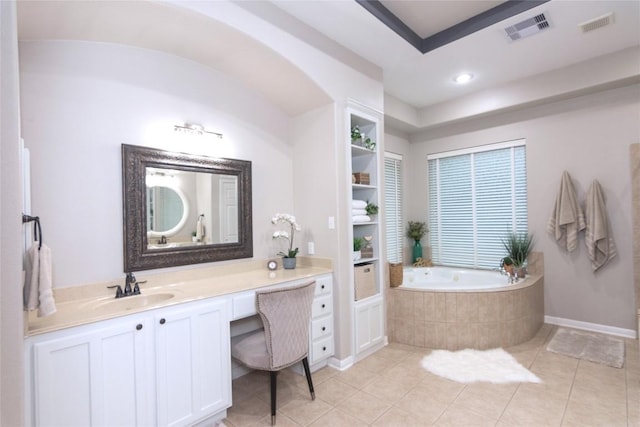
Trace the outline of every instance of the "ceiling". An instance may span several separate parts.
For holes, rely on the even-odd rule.
[[[384,0],[376,6],[384,6],[414,41],[439,39],[444,30],[446,44],[423,53],[359,3],[365,0],[291,0],[247,1],[231,3],[257,14],[267,6],[289,17],[293,17],[330,39],[353,59],[353,66],[376,68],[369,76],[382,76],[385,93],[418,111],[544,73],[634,46],[640,46],[640,1],[630,0],[616,1],[552,0],[541,4],[537,1],[471,0]],[[194,60],[233,76],[264,95],[288,114],[296,115],[329,101],[329,97],[304,73],[264,44],[224,24],[224,19],[214,21],[178,5],[181,1],[46,1],[18,0],[18,24],[20,40],[48,40],[52,39],[106,41],[159,50]],[[455,35],[465,34],[470,19],[477,25],[477,17],[510,3],[521,3],[535,7],[492,24],[485,19],[478,30],[458,39],[448,37],[448,29],[455,27]],[[544,12],[550,24],[549,29],[517,41],[510,41],[503,28]],[[578,28],[579,24],[613,12],[613,24],[585,33]],[[466,85],[456,85],[453,76],[462,71],[473,73],[474,79]],[[194,8],[208,2],[193,2]]]
[[[613,1],[551,0],[424,54],[355,1],[312,1],[271,0],[277,6],[335,41],[382,68],[385,92],[418,109],[567,66],[640,44],[640,1]],[[500,5],[503,1],[385,0],[381,3],[423,39],[479,14]],[[513,42],[507,37],[504,28],[544,12],[550,24],[549,29]],[[598,17],[613,11],[613,24],[584,34],[578,25]],[[463,86],[455,84],[452,78],[459,72],[473,73],[475,79]]]

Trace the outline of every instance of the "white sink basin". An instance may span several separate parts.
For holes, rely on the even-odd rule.
[[[126,311],[143,308],[159,304],[175,297],[175,293],[169,292],[162,293],[156,293],[147,295],[143,294],[119,298],[103,298],[88,302],[82,306],[84,308],[92,311],[103,312],[111,312]]]

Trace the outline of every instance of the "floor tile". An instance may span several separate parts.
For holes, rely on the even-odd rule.
[[[360,391],[337,406],[338,409],[368,424],[371,424],[391,407],[389,404],[368,393]]]
[[[624,368],[618,369],[545,351],[546,346],[558,327],[544,324],[533,339],[522,344],[505,349],[541,379],[543,383],[498,384],[482,383],[460,384],[424,371],[420,362],[432,350],[393,343],[344,371],[326,367],[312,374],[317,400],[311,401],[305,377],[298,372],[286,370],[278,375],[277,427],[343,427],[381,426],[398,427],[429,426],[492,426],[501,427],[594,426],[619,427],[640,426],[640,353],[637,340],[625,339],[626,355]],[[228,427],[270,426],[269,373],[256,371],[233,381],[233,403],[224,422]]]

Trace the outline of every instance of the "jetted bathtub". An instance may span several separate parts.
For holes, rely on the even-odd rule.
[[[544,317],[543,274],[532,274],[514,284],[509,283],[508,277],[498,272],[444,267],[405,267],[403,271],[403,282],[401,286],[390,288],[388,294],[388,331],[390,341],[421,347],[454,350],[467,348],[484,349],[513,346],[530,340],[542,326]]]

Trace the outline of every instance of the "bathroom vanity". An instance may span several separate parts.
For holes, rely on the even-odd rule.
[[[45,319],[30,318],[25,345],[27,425],[81,425],[85,426],[148,425],[187,426],[224,418],[232,402],[231,381],[230,322],[256,315],[255,292],[261,289],[288,286],[316,279],[316,290],[312,313],[309,360],[313,371],[324,365],[333,353],[333,278],[330,260],[311,259],[300,262],[296,270],[267,271],[262,262],[251,262],[144,277],[147,283],[141,285],[142,295],[115,300],[104,284],[69,289],[70,295],[61,295],[56,314]]]

